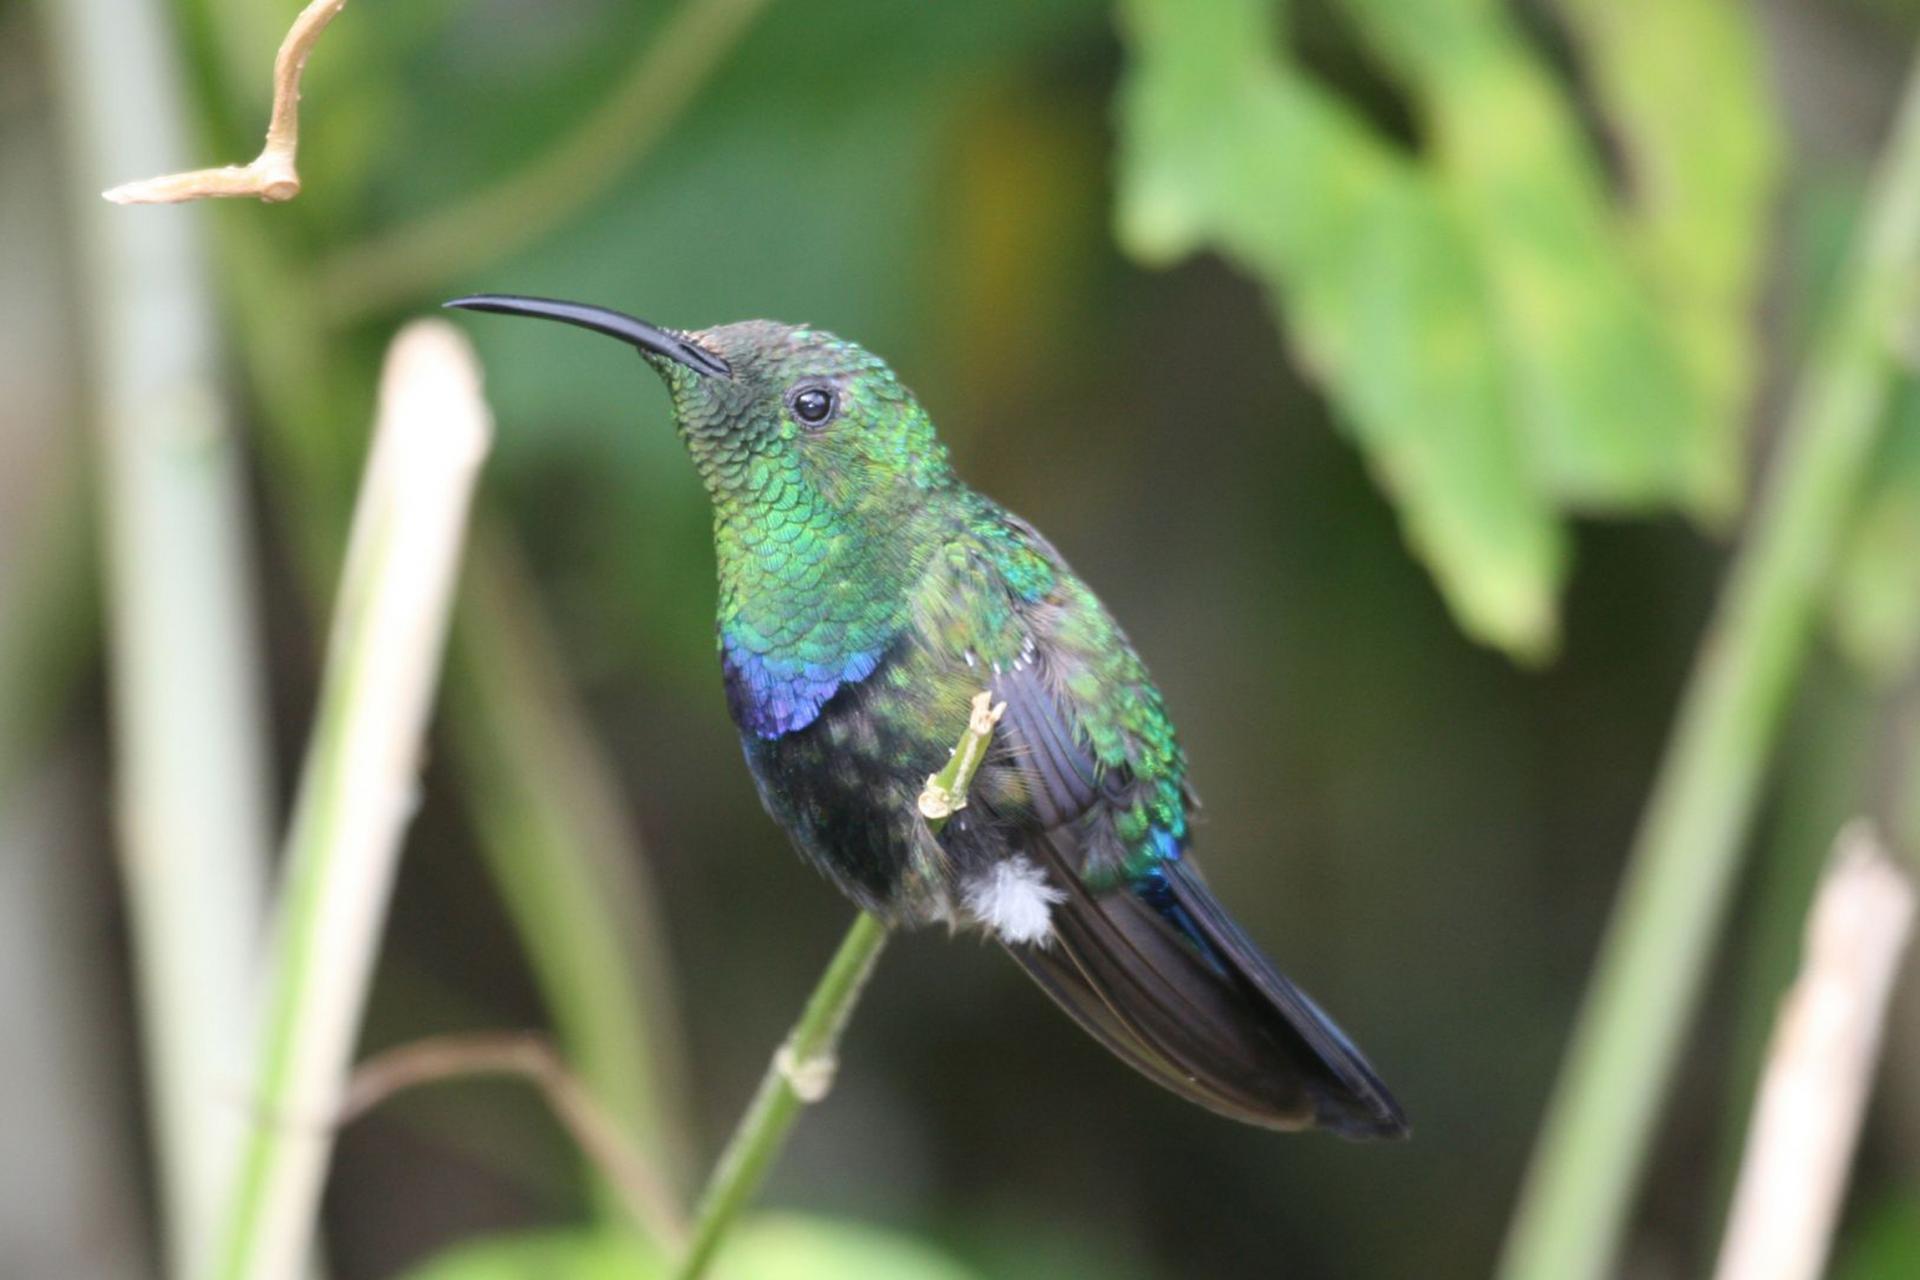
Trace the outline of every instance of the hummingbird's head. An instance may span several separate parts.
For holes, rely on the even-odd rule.
[[[895,517],[917,507],[925,494],[952,479],[946,454],[925,411],[881,359],[855,344],[813,328],[762,320],[738,322],[695,332],[663,329],[617,312],[581,304],[499,295],[484,295],[451,301],[447,306],[559,320],[619,338],[636,347],[669,389],[679,432],[722,517],[768,505],[855,520]]]

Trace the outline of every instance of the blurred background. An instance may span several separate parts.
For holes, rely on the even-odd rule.
[[[929,933],[893,945],[849,1033],[831,1100],[804,1117],[763,1203],[895,1231],[978,1277],[1486,1276],[1493,1264],[1688,667],[1920,36],[1920,6],[1889,0],[1463,3],[1034,0],[911,6],[879,0],[433,0],[350,6],[311,61],[297,202],[109,210],[93,194],[111,182],[254,154],[289,0],[0,0],[0,1134],[0,1275],[155,1276],[163,1240],[149,1108],[154,942],[141,923],[143,787],[221,770],[234,862],[192,861],[163,886],[207,932],[251,938],[310,723],[328,610],[383,345],[399,322],[463,291],[525,292],[595,301],[686,328],[759,315],[826,326],[883,353],[932,410],[966,478],[1043,528],[1124,621],[1169,698],[1207,806],[1198,852],[1241,922],[1364,1043],[1415,1119],[1415,1141],[1383,1148],[1265,1134],[1213,1118],[1140,1081],[1083,1037],[992,947]],[[546,1027],[685,1190],[698,1182],[850,917],[759,811],[725,712],[714,656],[708,510],[652,378],[618,347],[541,326],[472,323],[498,424],[435,743],[379,961],[362,1053],[457,1029]],[[1793,966],[1808,892],[1836,828],[1901,782],[1886,713],[1911,702],[1920,582],[1920,414],[1902,397],[1858,507],[1798,689],[1621,1266],[1634,1277],[1698,1275],[1715,1244],[1768,1024]],[[587,1229],[607,1197],[534,1093],[495,1081],[408,1093],[344,1130],[324,1212],[330,1275],[391,1277],[485,1236]],[[1835,1259],[1839,1275],[1920,1275],[1920,988],[1903,990]],[[167,628],[225,694],[169,667],[146,675],[188,718],[143,718],[126,691],[145,658],[139,628]],[[121,465],[144,431],[165,456],[155,472]],[[203,739],[196,707],[241,736]],[[167,457],[198,477],[166,495]]]

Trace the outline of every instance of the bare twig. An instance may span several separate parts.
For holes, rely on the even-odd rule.
[[[352,1075],[339,1116],[339,1124],[350,1123],[398,1093],[417,1086],[476,1076],[510,1076],[526,1080],[540,1091],[559,1122],[612,1186],[618,1189],[632,1217],[655,1239],[676,1248],[686,1239],[686,1224],[664,1180],[625,1137],[620,1121],[608,1112],[572,1072],[548,1039],[533,1033],[498,1032],[432,1037],[395,1048],[366,1061]]]
[[[210,198],[254,197],[274,203],[292,200],[302,189],[296,166],[299,123],[298,114],[301,80],[309,55],[323,31],[344,8],[348,0],[312,0],[296,18],[280,46],[275,62],[273,106],[263,150],[250,164],[184,172],[123,184],[103,193],[106,200],[119,204],[170,204]]]
[[[1801,974],[1782,1005],[1756,1101],[1745,1155],[1716,1275],[1717,1280],[1812,1280],[1822,1272],[1877,1060],[1887,1002],[1916,911],[1913,885],[1887,854],[1871,827],[1862,821],[1843,830],[1809,917]]]

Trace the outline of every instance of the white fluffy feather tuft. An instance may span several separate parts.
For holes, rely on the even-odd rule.
[[[1065,899],[1066,893],[1050,885],[1043,870],[1018,854],[987,869],[967,884],[963,894],[963,908],[972,918],[994,931],[1004,943],[1015,945],[1042,943],[1051,935],[1051,907]]]

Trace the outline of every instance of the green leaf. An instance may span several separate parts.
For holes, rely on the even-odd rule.
[[[767,1214],[744,1221],[729,1238],[711,1272],[719,1280],[845,1280],[849,1277],[885,1277],[889,1280],[980,1280],[977,1274],[906,1235],[877,1227],[794,1214]],[[552,1230],[496,1237],[454,1247],[408,1272],[403,1280],[659,1280],[672,1272],[668,1262],[635,1236],[592,1230]]]
[[[1467,630],[1517,653],[1538,654],[1553,640],[1553,597],[1565,567],[1565,541],[1517,429],[1491,311],[1462,222],[1427,175],[1385,144],[1352,112],[1267,52],[1275,46],[1264,4],[1224,0],[1200,23],[1172,0],[1133,0],[1124,7],[1134,61],[1123,89],[1119,234],[1131,252],[1161,263],[1212,244],[1268,285],[1303,364],[1327,385],[1338,409],[1401,512],[1410,543],[1431,569]]]
[[[1578,37],[1577,49],[1628,174],[1627,226],[1634,248],[1707,400],[1721,458],[1735,459],[1754,392],[1758,341],[1751,317],[1762,285],[1770,220],[1780,178],[1781,128],[1769,89],[1763,52],[1751,7],[1737,0],[1561,0],[1561,6]]]
[[[1920,389],[1908,382],[1893,407],[1881,449],[1842,552],[1833,585],[1832,620],[1836,640],[1843,653],[1874,681],[1891,684],[1909,674],[1920,660]]]
[[[1739,488],[1738,423],[1749,370],[1733,358],[1746,351],[1754,240],[1715,248],[1676,285],[1655,282],[1643,238],[1669,252],[1707,223],[1690,182],[1682,217],[1654,198],[1640,224],[1618,211],[1566,95],[1508,17],[1491,0],[1343,0],[1366,37],[1413,94],[1425,138],[1411,156],[1291,63],[1261,0],[1221,0],[1198,17],[1175,0],[1126,0],[1121,9],[1132,62],[1121,92],[1119,237],[1139,259],[1160,265],[1207,248],[1220,251],[1265,285],[1301,361],[1320,382],[1400,511],[1409,540],[1469,633],[1521,655],[1540,654],[1554,639],[1556,594],[1566,571],[1566,511],[1675,508],[1708,518],[1726,515]],[[1712,226],[1757,228],[1770,186],[1734,162],[1715,196],[1747,202]]]
[[[1475,260],[1487,284],[1497,344],[1511,383],[1513,407],[1539,482],[1558,503],[1597,509],[1641,508],[1666,504],[1703,514],[1731,503],[1737,478],[1736,456],[1721,454],[1674,333],[1669,331],[1618,230],[1597,162],[1580,132],[1570,104],[1500,7],[1471,0],[1343,0],[1366,34],[1415,90],[1429,140],[1430,162],[1443,195],[1461,214]]]

